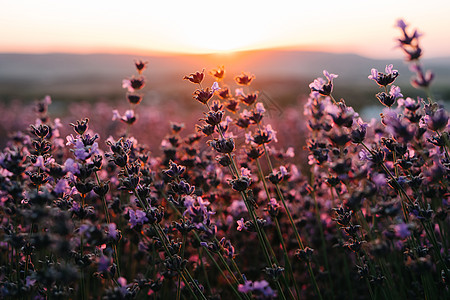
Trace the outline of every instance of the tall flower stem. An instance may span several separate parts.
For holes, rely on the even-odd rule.
[[[322,245],[322,253],[327,273],[328,280],[332,290],[334,290],[333,285],[333,281],[331,277],[331,273],[328,261],[327,252],[327,247],[325,239],[324,232],[322,225],[322,222],[319,211],[318,202],[316,196],[316,190],[314,187],[314,175],[312,174],[311,184],[312,188],[312,194],[314,202],[315,213],[317,224],[319,228]]]
[[[297,298],[300,296],[299,291],[297,283],[294,276],[292,266],[289,259],[287,249],[285,245],[284,240],[279,223],[277,218],[276,217],[272,219],[274,219],[276,231],[279,239],[282,246],[284,257],[287,269],[293,283],[296,292]],[[270,199],[270,193],[268,189],[267,184],[258,158],[257,157],[256,161],[258,169],[259,176],[263,184],[266,193],[267,199]],[[287,281],[287,277],[285,280]]]
[[[428,227],[430,221],[426,221],[419,219],[429,239],[433,245],[434,252],[436,257],[440,262],[442,266],[442,270],[446,275],[447,278],[450,278],[450,273],[446,263],[442,257],[440,252],[438,243],[432,227]],[[398,182],[394,176],[384,164],[383,162],[381,165],[391,179],[395,182],[395,186],[398,187],[398,192],[403,195],[408,204],[412,205],[413,202],[404,189]],[[402,200],[402,205],[405,221],[408,222],[408,214],[407,209]],[[361,143],[368,152],[372,154],[374,152],[363,143]]]
[[[117,247],[115,243],[113,243],[113,252],[114,260],[117,266],[117,273],[118,277],[121,277],[121,274],[119,261]],[[103,195],[101,195],[102,202],[104,209],[105,217],[108,225],[111,224],[110,216],[108,210],[108,208],[105,196]],[[94,172],[97,182],[98,186],[101,183],[99,178],[97,172]]]
[[[258,235],[259,241],[263,249],[263,252],[265,256],[268,266],[272,266],[272,261],[269,253],[268,248],[271,248],[270,244],[266,245],[262,231],[257,221],[256,214],[254,210],[253,205],[249,200],[248,196],[246,192],[242,191],[240,193],[243,199],[250,216],[255,227]],[[233,156],[229,152],[227,155],[231,162],[232,170],[232,174],[236,180],[240,178],[239,171]],[[219,126],[215,126],[221,138],[225,138],[224,137],[223,133]],[[206,105],[209,111],[211,107],[206,103]]]
[[[207,299],[187,269],[183,267],[183,270],[178,270],[178,272],[185,284],[196,299],[198,299],[197,295],[192,289],[190,285],[188,280],[190,280],[200,295],[201,298],[205,300]],[[165,251],[165,252],[171,259],[173,256],[170,251],[165,242],[169,242],[168,238],[161,227],[157,222],[156,224],[152,224],[153,229],[154,228],[158,238],[161,242]],[[133,194],[139,202],[144,210],[147,212],[149,208],[140,197],[137,192],[135,188],[131,190]],[[124,173],[128,178],[129,174],[126,167],[123,168]]]
[[[235,289],[233,285],[228,280],[223,271],[212,255],[207,250],[206,253],[210,259],[219,270],[219,271],[224,277],[230,285],[232,289]],[[174,211],[177,215],[179,217],[183,217],[181,212],[179,210],[172,202],[168,201],[167,195],[163,192],[162,194],[164,198]],[[233,278],[236,283],[239,283],[239,281],[234,275],[233,271],[229,268],[228,264],[224,261],[222,256],[220,253],[219,257],[223,260],[223,263],[227,269],[229,273]],[[244,279],[241,272],[238,267],[234,261],[234,259],[232,259],[232,263],[236,271],[240,276],[242,283],[245,283]],[[193,231],[194,236],[199,243],[203,241],[201,239],[197,232]],[[221,246],[221,250],[223,251],[224,250],[220,243],[217,239],[218,238],[214,237],[214,242]],[[206,272],[203,265],[203,263],[201,260],[201,264],[203,267],[204,271]],[[207,277],[205,273],[205,278],[208,281]]]
[[[183,234],[182,241],[181,255],[179,256],[183,259],[184,258],[184,254],[186,239],[186,234]],[[181,277],[180,275],[178,279],[177,294],[177,300],[180,300],[181,296]]]
[[[294,230],[294,234],[301,249],[302,250],[306,249],[305,248],[299,233],[296,226],[289,209],[285,201],[284,197],[278,184],[275,184],[277,195],[279,199],[282,203],[290,222],[291,226]],[[307,265],[307,267],[309,275],[317,295],[319,299],[323,299],[319,288],[312,269],[311,263],[308,260]],[[269,167],[270,172],[273,172],[273,168],[270,157],[266,147],[264,143],[263,145],[264,153],[265,153]]]

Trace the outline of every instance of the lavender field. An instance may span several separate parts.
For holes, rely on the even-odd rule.
[[[33,102],[26,99],[42,92],[40,88],[25,90],[8,82],[8,72],[0,74],[5,101],[1,103],[0,136],[3,149],[0,154],[0,299],[393,299],[449,299],[450,261],[449,193],[450,157],[449,115],[446,109],[449,87],[444,74],[449,74],[445,64],[439,64],[438,77],[423,60],[419,33],[399,19],[396,51],[404,52],[404,62],[384,62],[383,68],[358,64],[345,75],[351,81],[342,89],[339,84],[340,74],[317,62],[316,79],[300,83],[287,73],[277,83],[245,65],[206,67],[196,60],[198,64],[178,77],[152,69],[152,58],[128,58],[120,83],[111,77],[101,83],[80,65],[80,74],[87,73],[83,88],[72,82],[71,91],[55,90],[57,102],[51,93]],[[358,111],[370,104],[379,117],[370,119]],[[86,101],[86,81],[95,97]],[[103,74],[116,74],[117,70],[110,65]],[[72,95],[73,99],[62,101],[63,95]],[[262,70],[287,72],[273,67]],[[296,76],[308,77],[299,70]],[[55,79],[59,74],[48,72]]]

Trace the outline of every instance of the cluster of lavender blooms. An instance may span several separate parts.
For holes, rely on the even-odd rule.
[[[410,64],[410,69],[415,73],[415,77],[411,78],[411,83],[414,87],[419,88],[425,88],[429,94],[429,87],[435,75],[430,70],[424,72],[421,64],[420,59],[422,55],[422,50],[420,46],[419,39],[421,35],[416,29],[412,34],[408,34],[407,29],[408,25],[401,19],[397,21],[396,26],[400,29],[402,33],[402,37],[397,39],[398,45],[406,55],[406,59]]]
[[[109,136],[99,133],[102,124],[79,115],[66,127],[60,119],[52,119],[48,113],[49,96],[35,104],[37,119],[27,132],[15,134],[0,155],[0,298],[12,299],[230,299],[444,299],[449,297],[449,195],[448,185],[450,161],[448,111],[431,99],[405,97],[394,83],[400,74],[389,64],[382,73],[373,68],[368,76],[381,90],[373,98],[384,106],[380,121],[365,122],[344,100],[333,98],[334,81],[339,77],[326,71],[310,85],[311,92],[304,108],[305,131],[294,130],[288,115],[282,122],[274,123],[267,118],[268,108],[258,91],[252,90],[253,74],[244,72],[228,82],[224,66],[208,72],[213,83],[206,86],[207,74],[205,70],[186,75],[183,80],[194,85],[193,97],[205,111],[190,131],[184,123],[171,122],[169,131],[161,141],[146,140],[136,112],[143,97],[145,62],[136,61],[138,76],[123,80],[129,109],[122,115],[114,109],[113,120],[120,120],[118,131]],[[419,34],[408,35],[403,21],[398,21],[404,37],[400,40],[410,56],[417,52]],[[305,151],[292,141],[306,137]],[[296,159],[307,151],[306,163]],[[72,131],[64,137],[60,134],[68,127]]]

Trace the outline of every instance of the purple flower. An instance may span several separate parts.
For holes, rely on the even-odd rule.
[[[242,167],[241,170],[241,176],[251,177],[251,173],[249,169]]]
[[[396,27],[398,27],[402,30],[406,30],[405,29],[407,26],[405,22],[404,23],[403,19],[399,19],[398,21],[397,19]]]
[[[260,102],[259,101],[256,105],[256,109],[255,109],[257,113],[262,115],[263,114],[264,114],[266,110],[265,111],[264,105]]]
[[[433,131],[438,131],[442,129],[447,126],[449,117],[445,109],[441,108],[435,112],[427,118],[427,127]]]
[[[416,29],[411,36],[405,31],[408,26],[402,19],[398,19],[400,20],[397,20],[396,27],[400,28],[401,32],[402,30],[403,37],[398,39],[399,43],[400,43],[400,47],[409,46],[417,47],[418,42],[417,40],[421,35]],[[416,40],[415,44],[413,42]]]
[[[111,264],[111,258],[103,255],[99,259],[98,266],[98,270],[99,272],[103,272],[107,271],[107,270]]]
[[[363,149],[358,153],[358,155],[360,160],[363,161],[370,161],[370,154],[367,150]]]
[[[416,77],[412,77],[411,80],[411,85],[412,85],[416,88],[425,88],[429,86],[434,77],[434,73],[429,70],[427,70],[424,75],[424,73],[422,67],[417,63],[412,63],[410,66],[410,70],[416,73]]]
[[[138,210],[135,211],[131,209],[128,211],[130,219],[131,227],[132,228],[138,225],[142,225],[149,220],[147,219],[146,214],[144,211]]]
[[[135,115],[134,110],[127,110],[123,116],[121,116],[117,110],[113,110],[113,117],[112,119],[113,121],[118,119],[123,122],[127,124],[132,125],[136,120],[137,119]]]
[[[375,81],[378,85],[382,86],[386,86],[394,82],[397,76],[399,75],[397,70],[393,70],[393,65],[391,64],[386,66],[385,71],[387,73],[382,73],[377,71],[379,70],[373,68],[372,70],[371,68],[371,75],[368,76],[368,78]]]
[[[402,239],[404,239],[410,236],[411,234],[410,230],[409,229],[409,224],[401,223],[396,225],[395,224],[394,228],[396,235]]]
[[[395,98],[399,98],[404,96],[403,95],[401,92],[400,87],[392,85],[390,91],[390,93],[389,94]]]
[[[75,143],[74,155],[78,160],[82,160],[82,161],[86,159],[90,156],[89,151],[85,151],[87,150],[85,147],[83,142],[79,139],[77,139]]]
[[[137,78],[133,77],[129,79],[123,79],[122,82],[122,86],[123,88],[127,88],[128,92],[132,93],[133,92],[136,90],[139,90],[143,88],[145,84],[144,79],[143,77]]]
[[[398,101],[398,105],[401,106],[405,107],[408,110],[413,112],[420,108],[420,104],[421,100],[417,101],[409,97],[405,98],[407,99],[399,99]]]
[[[112,238],[113,240],[117,240],[117,239],[119,235],[119,231],[118,231],[115,223],[109,223],[108,226],[108,237]]]
[[[70,187],[66,179],[63,178],[59,180],[55,186],[54,191],[55,193],[59,194],[67,192]]]
[[[188,195],[183,198],[184,200],[184,206],[188,209],[190,209],[195,203],[195,199],[191,196]]]
[[[36,279],[34,279],[30,276],[27,276],[26,279],[26,287],[30,287],[34,285],[36,281]]]
[[[272,140],[276,142],[278,142],[276,135],[277,131],[274,130],[270,124],[269,124],[265,127],[265,131],[268,133],[270,140]]]
[[[239,292],[243,293],[247,293],[253,291],[253,283],[251,281],[247,281],[243,284],[240,284],[238,287]]]
[[[79,174],[80,170],[79,169],[78,163],[73,160],[72,158],[68,158],[65,163],[64,166],[64,170],[73,174]]]
[[[281,166],[280,165],[279,171],[280,173],[283,177],[288,175],[289,173],[286,168],[287,167]]]
[[[377,173],[372,175],[372,180],[378,188],[380,188],[384,186],[386,186],[387,182],[386,180],[386,176],[384,174],[380,173]]]
[[[214,82],[211,87],[211,90],[213,93],[221,89],[218,83],[219,82]]]
[[[269,283],[265,280],[261,280],[263,281],[256,281],[252,282],[247,280],[244,284],[240,284],[238,287],[238,291],[244,293],[252,292],[257,295],[261,298],[266,298],[270,299],[271,298],[275,298],[277,294],[276,293],[269,285]]]
[[[244,228],[246,231],[247,227],[245,225],[244,219],[242,218],[238,220],[237,221],[237,225],[238,223],[237,229],[238,231],[242,231]]]
[[[330,96],[332,92],[333,86],[333,79],[338,77],[338,75],[334,74],[330,74],[328,71],[324,70],[323,73],[325,77],[326,77],[328,81],[326,81],[322,78],[320,77],[314,80],[309,86],[311,90],[311,94],[313,98],[317,98],[319,95],[326,96]]]
[[[397,141],[401,143],[406,143],[414,138],[415,131],[415,127],[407,123],[406,123],[404,119],[400,119],[398,115],[394,111],[390,110],[385,112],[381,115],[382,119],[382,123],[386,126],[387,131],[392,134]]]

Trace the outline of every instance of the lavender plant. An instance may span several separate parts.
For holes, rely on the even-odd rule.
[[[1,214],[0,297],[7,299],[262,299],[444,299],[449,298],[448,281],[449,277],[448,174],[450,163],[448,113],[429,91],[427,99],[404,96],[395,81],[401,75],[389,63],[382,73],[376,69],[368,70],[368,80],[374,81],[374,98],[383,108],[380,120],[364,121],[354,109],[333,96],[339,76],[326,71],[310,84],[311,91],[301,116],[297,108],[285,111],[286,119],[279,121],[268,116],[268,107],[259,91],[252,90],[256,75],[244,72],[228,81],[224,66],[186,75],[183,79],[197,86],[192,96],[204,110],[191,129],[183,123],[145,122],[144,116],[153,113],[143,108],[146,62],[135,61],[137,75],[123,80],[128,108],[122,116],[118,109],[112,111],[113,119],[121,121],[115,132],[105,132],[101,108],[96,119],[75,115],[65,124],[49,115],[50,96],[35,104],[36,121],[24,132],[14,134],[0,155],[0,206]],[[404,21],[397,21],[402,35],[398,41],[417,75],[412,84],[430,90],[432,75],[424,74],[418,60],[421,54],[418,31],[410,34]],[[156,132],[166,131],[163,140],[147,139],[142,129],[151,127]],[[306,139],[305,151],[293,142],[297,136]],[[110,107],[102,106],[106,116],[112,116]]]

